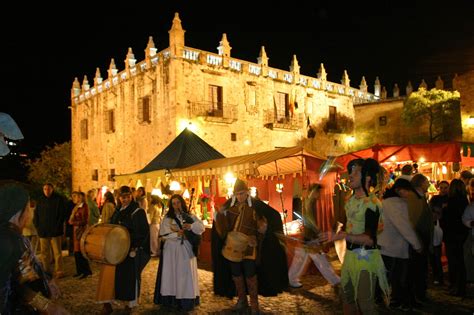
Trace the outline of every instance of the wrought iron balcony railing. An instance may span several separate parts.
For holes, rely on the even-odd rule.
[[[238,109],[237,105],[225,103],[216,103],[208,101],[203,101],[199,102],[195,102],[191,103],[190,110],[190,117],[204,117],[205,121],[209,121],[227,123],[231,123],[237,120],[238,113]]]
[[[297,113],[292,116],[291,115],[281,116],[277,116],[273,110],[269,110],[264,113],[264,126],[270,129],[277,128],[297,130],[303,127],[304,114],[300,113]]]

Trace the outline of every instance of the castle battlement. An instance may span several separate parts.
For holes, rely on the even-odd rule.
[[[298,63],[294,55],[290,71],[286,71],[268,66],[268,58],[263,47],[259,58],[259,62],[255,63],[230,57],[230,47],[225,33],[218,49],[220,53],[214,53],[185,46],[178,50],[181,54],[172,58],[198,64],[211,70],[219,70],[230,71],[290,84],[335,94],[347,96],[353,99],[354,104],[371,102],[379,100],[379,95],[367,92],[367,87],[359,89],[350,86],[347,71],[344,72],[342,81],[346,84],[337,83],[326,80],[327,75],[322,62],[317,78],[300,74]],[[150,46],[153,42],[152,37],[147,47],[148,55],[146,59],[136,63],[130,47],[126,59],[126,69],[120,72],[116,69],[113,59],[108,72],[109,76],[106,80],[102,80],[99,70],[94,81],[94,86],[90,87],[85,76],[84,82],[81,86],[76,78],[73,84],[71,96],[73,104],[78,104],[136,76],[141,73],[145,73],[171,57],[173,48],[169,47],[157,53],[154,44]],[[228,52],[224,51],[227,46]]]

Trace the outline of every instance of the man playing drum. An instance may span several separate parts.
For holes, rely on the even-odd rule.
[[[237,179],[234,185],[234,196],[225,203],[216,216],[211,242],[213,250],[214,291],[216,295],[233,296],[234,286],[238,297],[234,310],[243,310],[248,307],[246,286],[250,296],[250,305],[252,314],[259,314],[258,293],[267,296],[275,296],[288,287],[288,269],[285,251],[278,238],[283,235],[283,227],[280,215],[277,211],[261,201],[250,197],[247,185],[244,181]]]

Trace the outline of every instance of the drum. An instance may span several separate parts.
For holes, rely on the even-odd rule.
[[[242,232],[232,231],[227,234],[226,243],[222,250],[222,255],[227,259],[233,262],[241,262],[243,258],[245,252],[248,246],[249,240],[248,236]]]
[[[110,224],[96,224],[89,227],[83,234],[80,241],[80,248],[83,255],[90,260],[103,264],[116,265],[120,263],[125,259],[129,252],[130,246],[130,236],[128,230],[124,227],[120,225]]]

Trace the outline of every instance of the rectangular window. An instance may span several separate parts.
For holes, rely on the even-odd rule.
[[[94,181],[98,181],[99,176],[98,169],[94,169],[92,172],[92,180]]]
[[[138,114],[139,122],[146,123],[152,122],[151,121],[151,114],[150,108],[151,110],[150,101],[150,96],[146,96],[142,98],[141,98],[138,103]]]
[[[88,138],[88,120],[86,119],[82,119],[80,123],[80,127],[81,139],[83,140],[87,140]]]
[[[114,114],[114,110],[113,109],[105,111],[105,115],[104,120],[105,130],[107,133],[111,133],[115,132]]]
[[[329,106],[329,110],[328,125],[328,129],[334,130],[337,129],[337,108],[334,106]]]
[[[287,93],[277,92],[275,100],[275,115],[276,121],[282,123],[286,122],[289,117],[289,96]]]
[[[256,92],[255,87],[251,86],[249,86],[248,89],[248,106],[254,107],[255,105],[256,107]]]
[[[387,116],[380,116],[379,119],[379,126],[386,126],[387,124]]]
[[[213,116],[222,117],[223,115],[223,90],[222,86],[210,85],[209,86],[209,103],[210,101],[209,115]]]
[[[237,137],[236,133],[231,133],[231,141],[237,141]]]
[[[109,181],[115,181],[115,177],[114,179],[115,173],[115,169],[110,169],[110,172],[108,178]]]

